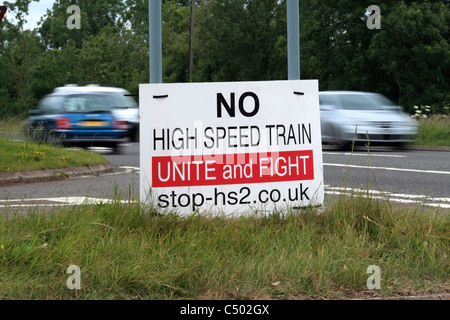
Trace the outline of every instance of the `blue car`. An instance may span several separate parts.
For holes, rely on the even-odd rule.
[[[36,110],[29,111],[30,117],[27,118],[24,123],[26,133],[29,138],[35,141],[57,145],[85,147],[95,146],[108,147],[118,150],[119,144],[126,141],[128,123],[113,116],[113,109],[122,107],[116,105],[117,101],[113,99],[110,95],[104,93],[82,92],[77,93],[53,93],[46,96],[40,101]]]

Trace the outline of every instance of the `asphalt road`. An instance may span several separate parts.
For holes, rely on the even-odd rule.
[[[362,148],[352,153],[346,152],[339,152],[324,148],[323,153],[325,190],[330,192],[342,193],[345,187],[355,189],[372,190],[375,197],[387,196],[391,201],[400,203],[411,204],[424,202],[435,207],[450,208],[450,152],[438,151],[399,151],[381,148],[368,152]]]
[[[401,151],[384,148],[374,149],[368,153],[365,149],[356,150],[352,153],[336,151],[331,148],[324,147],[323,151],[325,191],[327,195],[340,194],[370,190],[373,197],[387,196],[393,202],[408,204],[424,203],[428,206],[440,207],[450,209],[450,152],[440,151]],[[57,181],[12,184],[0,187],[0,211],[25,210],[29,207],[39,207],[61,205],[70,205],[91,202],[107,201],[117,195],[125,199],[139,199],[139,143],[130,143],[123,146],[120,154],[113,154],[107,149],[95,151],[103,153],[113,167],[113,172],[96,175],[89,175],[72,177]]]

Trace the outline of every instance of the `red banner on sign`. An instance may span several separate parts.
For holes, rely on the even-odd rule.
[[[5,6],[0,6],[0,22],[1,22],[3,18],[7,11],[7,7]]]
[[[152,157],[152,188],[167,187],[201,186],[214,185],[245,184],[290,181],[302,181],[314,179],[313,150],[307,150],[305,151],[297,151],[262,153],[234,154],[208,155],[186,156]]]

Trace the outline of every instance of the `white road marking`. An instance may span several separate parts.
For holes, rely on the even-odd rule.
[[[367,190],[356,188],[332,187],[325,184],[325,193],[332,195],[362,195],[369,194],[372,199],[388,200],[393,202],[406,203],[422,204],[426,206],[445,208],[446,209],[450,208],[450,198],[435,198],[424,195],[416,195],[396,193],[389,192],[385,192],[374,190]]]
[[[412,169],[396,168],[382,167],[378,167],[354,165],[345,164],[327,163],[323,163],[324,166],[344,167],[355,168],[367,169],[384,170],[392,171],[411,172],[422,173],[443,174],[450,175],[450,171],[446,171],[426,170]]]
[[[387,155],[381,154],[375,154],[371,153],[367,154],[353,153],[345,153],[327,152],[323,152],[323,154],[328,155],[342,155],[351,156],[374,157],[379,157],[398,158],[407,158],[407,156],[403,155],[397,155],[385,154]]]
[[[131,166],[121,166],[118,168],[121,168],[134,171],[140,171],[140,168],[139,167]]]
[[[120,169],[125,169],[125,171],[121,172],[103,173],[100,174],[103,176],[113,176],[131,173],[134,172],[138,173],[140,172],[140,168],[131,166],[119,166]],[[81,175],[79,176],[74,176],[73,179],[83,179],[90,178],[93,176],[91,175]]]
[[[45,206],[54,207],[54,206],[81,205],[102,204],[103,203],[108,204],[117,202],[125,204],[132,203],[138,203],[135,201],[107,199],[87,197],[57,197],[55,198],[47,198],[25,199],[18,199],[0,200],[0,208],[23,207],[41,207]],[[52,203],[42,203],[44,202],[54,202]]]

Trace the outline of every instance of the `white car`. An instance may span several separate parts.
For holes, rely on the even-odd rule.
[[[119,121],[123,121],[127,123],[127,128],[128,132],[127,137],[132,141],[136,141],[139,133],[139,110],[138,105],[135,100],[131,97],[129,92],[122,88],[101,86],[96,84],[79,85],[75,84],[69,84],[62,87],[58,87],[54,89],[54,93],[70,94],[71,93],[102,93],[110,97],[111,105],[110,107],[112,115]]]
[[[402,107],[398,106],[393,102],[381,94],[363,92],[345,91],[325,91],[319,92],[322,139],[323,144],[333,144],[344,150],[350,150],[353,142],[357,145],[365,145],[369,140],[370,145],[391,145],[402,147],[406,143],[412,141],[414,136],[418,131],[418,126],[417,121],[403,111]]]

